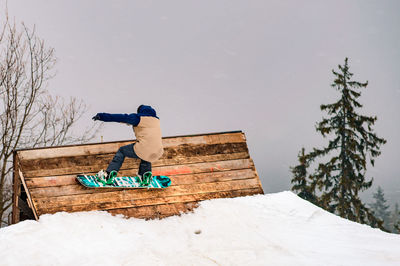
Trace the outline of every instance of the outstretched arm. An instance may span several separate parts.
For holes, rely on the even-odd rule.
[[[136,114],[135,113],[129,114],[116,114],[102,113],[98,113],[91,119],[96,120],[98,120],[106,122],[117,122],[130,124],[134,126],[136,126],[138,125],[140,121],[140,117]]]

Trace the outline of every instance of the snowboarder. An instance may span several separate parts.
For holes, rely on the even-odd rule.
[[[112,182],[113,179],[117,174],[125,158],[125,157],[141,159],[138,172],[139,179],[148,184],[149,180],[143,181],[143,177],[151,177],[151,163],[159,159],[163,153],[162,138],[159,117],[157,117],[156,112],[151,106],[145,105],[140,105],[137,109],[137,113],[125,114],[98,113],[91,119],[107,122],[118,122],[132,125],[136,139],[135,143],[120,147],[105,171],[101,169],[97,174],[98,179],[103,181],[108,184]]]

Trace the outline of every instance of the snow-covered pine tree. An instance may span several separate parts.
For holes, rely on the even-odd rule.
[[[373,198],[376,200],[371,204],[369,204],[371,209],[373,212],[375,217],[383,221],[383,227],[387,229],[388,230],[390,230],[390,213],[389,208],[390,206],[386,204],[387,200],[385,198],[383,190],[379,185],[377,189],[377,191],[373,194]]]
[[[307,168],[309,167],[309,163],[306,156],[305,152],[305,148],[303,147],[298,155],[298,159],[299,163],[296,167],[290,167],[293,177],[291,181],[293,185],[291,190],[297,193],[297,195],[304,199],[316,204],[315,189],[315,183],[313,184],[310,183],[310,180],[307,179]]]
[[[318,164],[317,168],[314,173],[309,176],[311,184],[316,185],[318,205],[331,212],[353,221],[366,224],[383,229],[381,220],[377,219],[359,197],[359,192],[371,187],[373,179],[367,180],[366,173],[368,159],[373,167],[375,158],[380,155],[380,146],[384,144],[386,140],[377,136],[374,132],[372,127],[377,120],[376,116],[369,117],[356,112],[363,106],[357,100],[361,95],[360,90],[367,87],[368,82],[362,83],[352,80],[353,75],[349,70],[347,57],[343,66],[339,64],[338,71],[332,70],[335,77],[332,87],[340,93],[340,97],[337,102],[330,104],[324,104],[320,106],[321,110],[327,112],[328,116],[316,125],[316,130],[324,137],[330,137],[327,147],[320,149],[315,148],[305,156],[310,163],[319,158],[327,160]]]

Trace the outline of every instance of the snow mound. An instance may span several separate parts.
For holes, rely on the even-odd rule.
[[[280,193],[228,199],[216,199],[202,202],[195,212],[159,220],[126,219],[120,216],[116,217],[104,212],[59,213],[52,215],[42,215],[39,221],[25,221],[0,230],[0,265],[7,265],[236,265],[400,265],[400,255],[398,249],[400,242],[400,236],[387,233],[337,217],[303,200],[291,192]]]

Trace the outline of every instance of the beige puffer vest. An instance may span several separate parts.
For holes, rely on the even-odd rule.
[[[149,162],[153,162],[159,159],[163,155],[162,137],[160,125],[160,120],[154,117],[148,116],[141,116],[140,121],[138,125],[133,127],[134,132],[136,137],[136,142],[134,146],[134,150],[137,155],[142,159]]]

